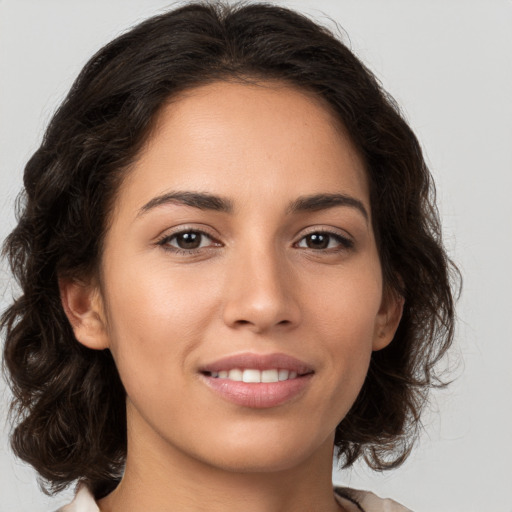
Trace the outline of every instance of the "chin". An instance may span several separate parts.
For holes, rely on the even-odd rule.
[[[256,456],[252,453],[248,454],[247,453],[242,456],[235,454],[231,457],[224,456],[220,459],[215,460],[211,464],[227,472],[254,474],[255,473],[275,473],[290,470],[300,465],[306,457],[297,457],[297,454],[289,454],[277,457],[275,455],[269,456]]]
[[[290,470],[299,466],[319,452],[323,443],[307,442],[299,436],[289,435],[272,439],[262,438],[243,439],[239,442],[233,441],[220,443],[221,449],[213,450],[205,457],[204,461],[226,471],[242,473],[270,473]],[[332,450],[332,444],[330,440],[325,446],[330,458]]]

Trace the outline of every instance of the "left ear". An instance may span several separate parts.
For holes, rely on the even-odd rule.
[[[374,351],[381,350],[390,344],[393,339],[399,324],[402,317],[404,302],[404,298],[395,291],[392,290],[384,292],[381,306],[376,319],[373,345],[372,347]]]

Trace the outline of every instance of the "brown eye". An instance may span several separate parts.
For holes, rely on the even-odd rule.
[[[309,248],[316,249],[324,249],[328,247],[330,239],[330,236],[322,233],[314,233],[306,237],[306,243]]]
[[[353,241],[336,233],[324,232],[315,232],[309,234],[302,238],[298,245],[299,247],[316,250],[335,249],[348,249],[353,247]]]
[[[176,241],[177,246],[182,249],[195,249],[199,247],[202,239],[204,235],[200,233],[196,232],[185,232],[178,234],[174,237]]]
[[[196,251],[216,245],[213,241],[212,237],[206,233],[198,230],[186,230],[166,236],[157,243],[168,251],[186,254],[194,253]]]

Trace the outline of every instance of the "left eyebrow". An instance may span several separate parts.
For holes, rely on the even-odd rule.
[[[137,216],[140,216],[153,209],[159,206],[167,204],[175,204],[188,206],[203,210],[210,210],[232,214],[234,211],[234,204],[230,199],[207,193],[187,191],[174,191],[158,196],[152,199],[139,209]],[[359,211],[368,222],[369,214],[362,202],[354,197],[348,195],[337,193],[323,193],[298,197],[287,206],[286,213],[289,215],[297,213],[312,211],[318,211],[340,206],[351,207]]]
[[[287,213],[290,214],[308,211],[318,211],[339,206],[345,206],[354,208],[360,212],[364,217],[367,222],[369,219],[369,214],[362,202],[354,197],[348,195],[336,193],[332,194],[324,193],[305,196],[302,196],[290,203],[287,209]]]

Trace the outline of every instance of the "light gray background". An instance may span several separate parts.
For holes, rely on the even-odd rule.
[[[425,432],[415,452],[401,469],[385,474],[374,474],[360,466],[348,472],[334,474],[336,482],[367,489],[398,500],[418,512],[512,512],[512,328],[512,202],[509,194],[512,189],[512,1],[504,0],[297,0],[277,2],[309,13],[318,21],[332,25],[325,15],[335,19],[349,35],[352,48],[377,75],[402,106],[407,117],[420,138],[435,177],[447,246],[465,276],[464,292],[458,308],[460,320],[456,341],[459,349],[451,354],[450,366],[459,363],[458,380],[446,391],[436,393],[432,413],[425,417]],[[39,144],[45,125],[86,60],[103,44],[133,24],[173,4],[157,0],[0,0],[0,238],[4,238],[13,226],[13,202],[20,187],[23,165]],[[69,494],[50,500],[38,491],[33,471],[14,459],[8,448],[5,412],[8,394],[2,384],[0,388],[0,512],[40,512],[51,510],[69,498]],[[6,304],[10,282],[4,266],[0,268],[2,307]]]

